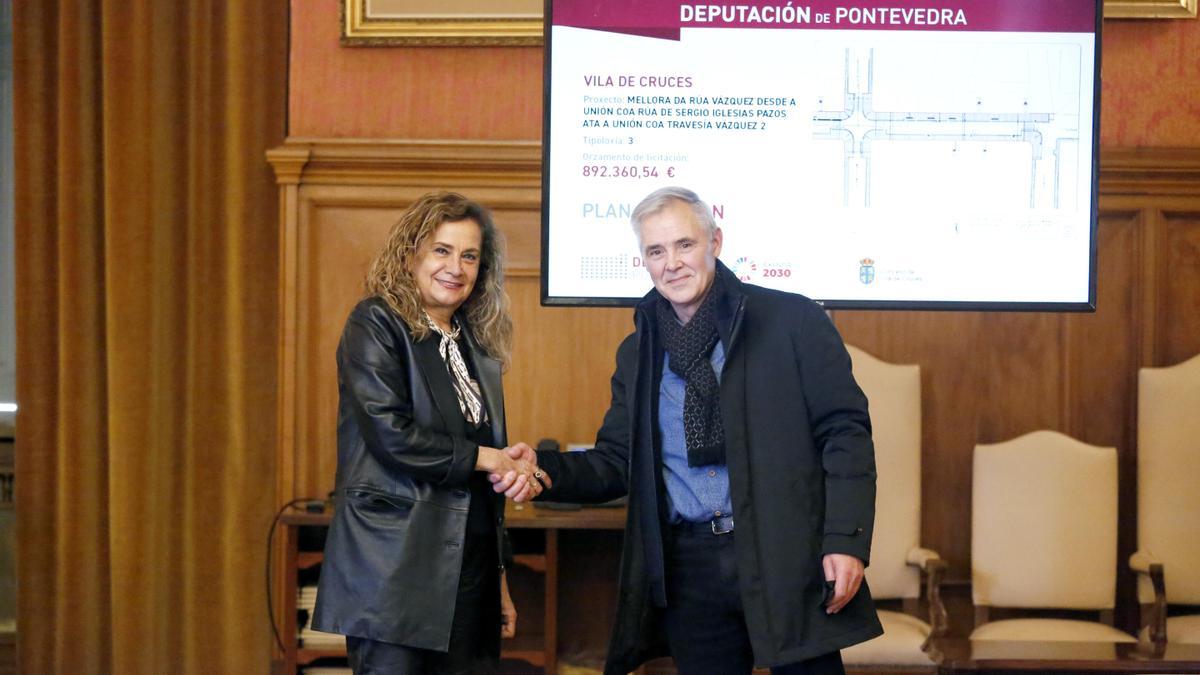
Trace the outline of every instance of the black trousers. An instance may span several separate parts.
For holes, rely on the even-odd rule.
[[[733,532],[717,536],[700,528],[685,527],[671,527],[667,549],[668,606],[665,612],[665,626],[669,645],[680,675],[748,675],[753,669],[753,654],[739,591]],[[811,659],[770,669],[773,675],[845,675],[839,651]]]
[[[348,636],[346,640],[349,664],[355,675],[471,675],[495,672],[495,665],[484,649],[484,631],[499,631],[496,625],[485,625],[484,617],[492,617],[495,613],[484,608],[498,605],[498,571],[494,536],[468,536],[464,549],[463,565],[456,597],[448,651],[443,652]]]

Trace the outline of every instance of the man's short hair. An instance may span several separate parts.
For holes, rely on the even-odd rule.
[[[698,222],[710,238],[716,235],[717,226],[710,206],[705,202],[693,191],[682,187],[672,186],[658,189],[647,196],[636,206],[631,215],[631,221],[635,233],[640,243],[641,237],[641,226],[645,219],[660,212],[673,202],[679,202],[688,206]]]

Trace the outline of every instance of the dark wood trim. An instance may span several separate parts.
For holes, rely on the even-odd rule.
[[[1102,148],[1100,152],[1100,195],[1133,195],[1140,196],[1159,195],[1195,196],[1200,185],[1200,148]]]
[[[527,184],[540,189],[542,152],[540,141],[493,141],[288,138],[284,145],[268,152],[268,160],[276,167],[277,179],[281,182],[290,175],[296,160],[306,155],[298,180],[305,185],[324,184],[381,185],[403,184],[415,178],[443,178],[447,175],[482,179],[492,186]]]
[[[437,173],[514,178],[536,178],[535,183],[540,186],[542,151],[540,141],[487,141],[420,139],[350,139],[293,137],[266,153],[280,183],[383,184],[400,174]],[[1102,195],[1165,195],[1194,196],[1200,185],[1200,148],[1102,148],[1100,152],[1100,191]]]

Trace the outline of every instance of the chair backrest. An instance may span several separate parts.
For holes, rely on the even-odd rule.
[[[1117,458],[1115,448],[1091,446],[1054,431],[1036,431],[1006,442],[974,447],[972,525],[972,581],[974,604],[982,606],[1041,608],[1112,609],[1115,601],[1117,543]]]
[[[1168,602],[1183,604],[1200,604],[1200,355],[1173,367],[1141,369],[1139,373],[1138,417],[1138,549],[1149,553],[1163,563]],[[1142,580],[1139,587],[1139,596],[1143,603],[1153,601],[1153,592],[1148,581]]]
[[[876,514],[871,553],[871,563],[865,572],[873,596],[880,598],[917,598],[920,594],[920,576],[918,570],[905,563],[909,550],[920,545],[921,456],[921,391],[919,366],[889,364],[853,346],[847,346],[852,358],[854,377],[868,398],[876,458],[877,476]]]

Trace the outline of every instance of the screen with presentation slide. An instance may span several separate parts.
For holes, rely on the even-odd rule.
[[[694,3],[663,0],[547,0],[542,238],[542,303],[550,305],[631,305],[651,288],[629,219],[635,204],[655,189],[676,184],[696,191],[710,205],[724,236],[721,260],[745,282],[804,294],[833,308],[1089,311],[1095,306],[1100,0],[927,0],[899,2],[838,0]]]

